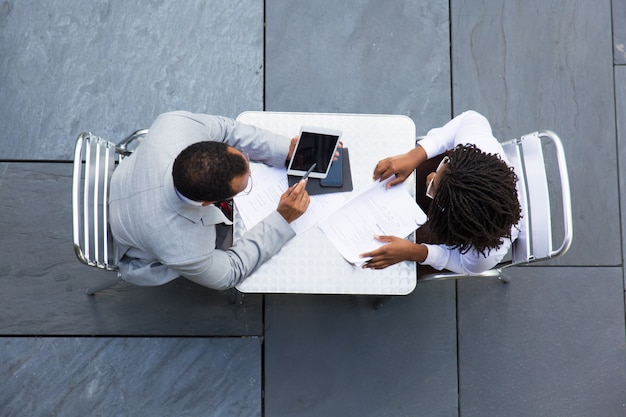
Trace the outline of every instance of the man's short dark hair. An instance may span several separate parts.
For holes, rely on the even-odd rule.
[[[172,173],[175,188],[184,196],[195,201],[219,201],[232,197],[236,193],[231,187],[231,181],[235,178],[245,174],[248,170],[248,165],[246,161],[241,155],[228,151],[229,146],[221,142],[204,141],[193,144],[182,151],[174,161]]]
[[[446,169],[439,174],[440,178],[434,198],[428,210],[429,224],[435,241],[459,249],[464,254],[473,247],[484,256],[492,249],[499,248],[503,243],[503,238],[511,238],[511,227],[517,224],[521,217],[521,211],[516,187],[517,177],[512,168],[507,165],[498,155],[485,153],[473,145],[459,145],[449,153],[450,160]]]

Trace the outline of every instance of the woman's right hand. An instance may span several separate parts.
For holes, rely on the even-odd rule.
[[[387,188],[405,181],[411,174],[426,158],[426,152],[419,146],[418,146],[407,153],[383,159],[384,160],[379,161],[375,168],[373,178],[382,181],[394,175],[397,177],[391,180],[387,185]]]

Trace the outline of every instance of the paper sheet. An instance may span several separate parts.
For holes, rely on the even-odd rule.
[[[401,237],[406,237],[426,222],[426,215],[417,204],[415,200],[403,186],[399,184],[386,190],[385,185],[391,178],[383,182],[376,182],[353,198],[334,213],[321,221],[319,227],[347,261],[360,266],[366,262],[369,258],[360,258],[358,254],[373,250],[385,244],[374,239],[374,235],[391,235]]]
[[[317,224],[344,258],[355,265],[362,265],[368,258],[360,258],[358,254],[370,251],[385,244],[375,240],[374,235],[389,235],[405,237],[414,231],[426,221],[426,215],[417,204],[415,200],[403,186],[399,185],[386,189],[385,185],[391,178],[383,182],[374,182],[369,187],[347,201],[346,193],[334,193],[311,196],[311,202],[306,212],[298,219],[290,224],[296,234],[301,234]],[[235,198],[235,204],[247,230],[261,221],[277,208],[281,196],[288,188],[286,169],[270,167],[262,164],[251,164],[252,175],[254,183],[250,195]]]
[[[235,204],[245,226],[248,230],[261,221],[277,208],[281,196],[288,188],[286,169],[271,167],[262,164],[252,163],[251,167],[253,182],[252,192],[248,195],[235,198]],[[290,224],[296,234],[300,234],[314,226],[323,218],[332,213],[346,201],[346,193],[334,193],[311,196],[310,204],[305,213],[299,218]]]

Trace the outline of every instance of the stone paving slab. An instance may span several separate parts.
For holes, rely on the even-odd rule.
[[[237,1],[219,0],[208,2],[201,0],[186,1],[184,5],[174,0],[131,2],[120,0],[97,2],[66,0],[52,4],[27,0],[3,2],[0,6],[0,116],[0,159],[43,160],[70,159],[75,138],[83,131],[89,131],[116,142],[137,129],[147,127],[159,113],[178,109],[223,115],[233,117],[246,110],[263,110],[263,2],[252,0]]]
[[[64,338],[27,338],[0,338],[0,371],[4,381],[0,396],[3,415],[8,416],[139,416],[219,416],[228,417],[261,416],[261,347],[259,338]]]
[[[398,0],[391,3],[369,0],[300,2],[296,8],[293,3],[277,0],[266,0],[266,110],[347,113],[404,114],[414,119],[418,133],[444,122],[449,118],[451,110],[448,1],[438,0],[421,3],[410,0]]]
[[[503,284],[493,279],[468,279],[458,282],[458,326],[460,407],[461,415],[469,417],[488,417],[527,416],[610,417],[626,415],[626,354],[622,268],[527,267],[510,269],[511,283]]]
[[[243,307],[230,304],[230,293],[210,290],[183,279],[158,287],[140,287],[123,284],[90,297],[84,293],[85,288],[115,277],[109,273],[81,264],[74,254],[72,244],[71,185],[72,165],[68,163],[0,163],[0,278],[0,335],[212,335],[225,336],[262,335],[262,296],[248,296]]]
[[[265,413],[267,417],[290,416],[458,416],[455,283],[451,282],[420,284],[411,295],[389,299],[379,311],[372,308],[374,298],[335,296],[292,296],[278,295],[266,296],[265,341]]]
[[[614,49],[614,63],[618,65],[626,65],[626,3],[622,0],[612,0],[613,37]]]
[[[563,140],[568,160],[574,215],[574,242],[568,254],[553,263],[560,265],[592,265],[613,266],[622,264],[621,237],[614,227],[620,222],[616,149],[615,110],[610,2],[569,2],[537,0],[509,2],[453,0],[451,5],[454,114],[473,108],[490,118],[496,138],[504,140],[542,129],[553,129]],[[596,220],[601,212],[602,221]]]
[[[626,166],[626,66],[615,66],[615,86],[616,108],[618,144],[617,150],[619,166],[623,167]],[[626,181],[625,172],[622,168],[619,173],[620,177],[620,186],[619,191],[621,206],[621,213],[622,225],[626,216]],[[626,246],[622,244],[622,249],[624,256],[626,260]]]

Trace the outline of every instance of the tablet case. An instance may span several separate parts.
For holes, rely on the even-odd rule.
[[[353,190],[353,186],[352,181],[348,148],[343,148],[342,153],[342,175],[343,183],[341,187],[324,187],[320,185],[320,179],[316,178],[308,178],[308,182],[306,186],[306,189],[309,195],[315,195],[340,192],[348,192]],[[291,186],[299,181],[303,177],[288,175],[288,180],[289,186]]]

